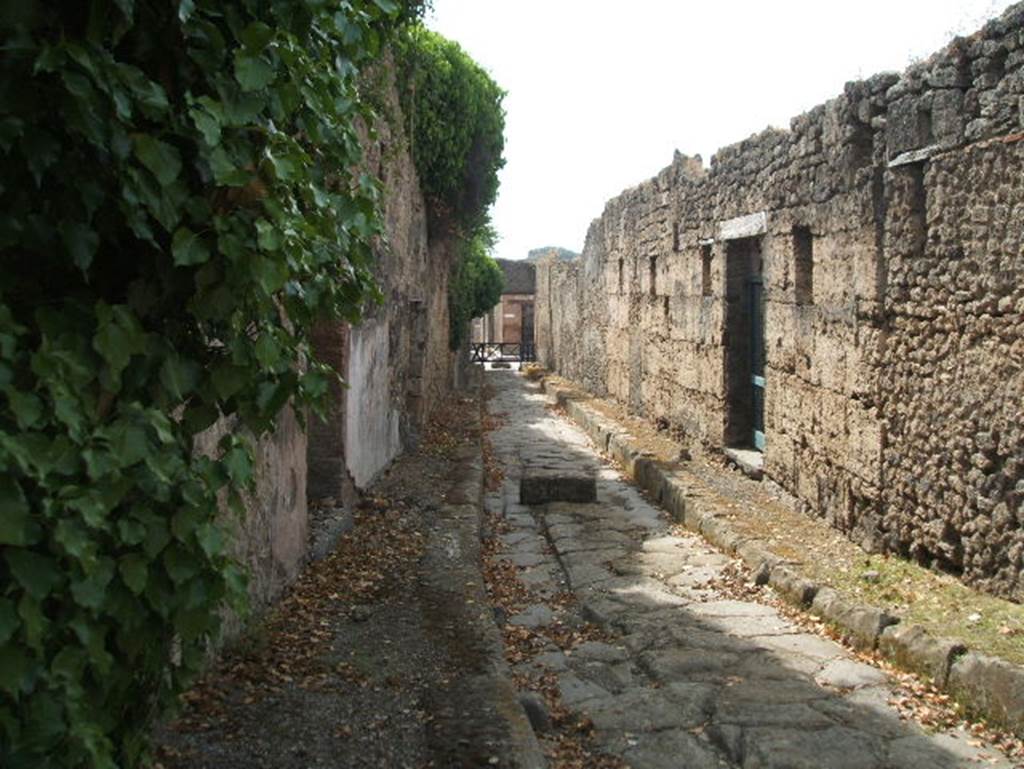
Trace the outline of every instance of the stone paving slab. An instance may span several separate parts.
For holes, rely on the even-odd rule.
[[[506,460],[506,487],[537,457],[594,472],[596,499],[592,504],[557,503],[520,506],[506,493],[505,515],[513,533],[504,537],[512,556],[549,551],[556,562],[549,569],[526,565],[519,570],[522,581],[549,594],[568,588],[577,595],[579,618],[601,623],[611,640],[542,655],[529,663],[556,673],[564,705],[593,720],[598,746],[636,768],[686,767],[692,769],[735,767],[746,769],[901,769],[905,767],[949,768],[982,765],[1009,769],[1013,765],[998,753],[968,744],[969,735],[956,731],[929,735],[914,724],[903,722],[888,702],[893,687],[882,671],[858,661],[849,650],[830,640],[804,632],[769,606],[724,595],[714,584],[733,560],[695,534],[679,534],[664,515],[611,467],[601,466],[599,455],[579,429],[545,408],[546,397],[514,373],[496,372],[488,377],[495,390],[492,411],[517,414],[490,436],[497,454]],[[546,548],[537,549],[537,537],[544,539]]]

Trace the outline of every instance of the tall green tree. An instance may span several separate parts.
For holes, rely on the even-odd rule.
[[[403,76],[402,103],[411,138],[412,152],[428,205],[432,232],[436,235],[454,236],[462,242],[451,279],[449,298],[451,347],[456,350],[462,340],[470,319],[484,313],[500,300],[502,273],[489,254],[496,241],[488,212],[497,194],[500,170],[504,165],[504,90],[456,43],[419,25],[410,27],[398,46],[398,59]]]
[[[458,349],[464,340],[471,320],[485,314],[500,302],[504,284],[504,273],[490,253],[496,241],[496,236],[491,226],[482,228],[469,240],[463,243],[449,285],[450,331],[450,349]]]

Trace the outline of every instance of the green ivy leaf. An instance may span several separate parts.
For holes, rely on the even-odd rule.
[[[146,555],[150,560],[155,559],[163,550],[170,541],[171,537],[166,521],[162,518],[151,513],[139,518],[147,529],[143,548]]]
[[[140,544],[146,539],[146,528],[144,524],[139,521],[134,519],[123,518],[117,522],[117,528],[122,542],[126,545],[133,546]]]
[[[223,462],[232,480],[237,486],[244,487],[251,481],[253,467],[250,453],[244,446],[235,446],[225,453]]]
[[[13,636],[20,624],[13,602],[6,598],[0,598],[0,645],[6,644]]]
[[[198,235],[186,227],[181,227],[175,232],[172,242],[172,252],[175,264],[181,266],[188,266],[207,262],[210,256],[210,252]]]
[[[261,56],[254,56],[240,51],[235,54],[235,76],[243,91],[248,92],[260,90],[268,86],[276,77],[275,68]]]
[[[196,362],[178,355],[173,355],[165,360],[160,372],[160,379],[161,383],[171,397],[178,401],[183,400],[195,390],[201,375],[200,367]]]
[[[86,272],[91,266],[99,246],[99,238],[96,232],[86,225],[79,222],[65,222],[60,225],[61,236],[65,247],[71,256],[74,263],[82,272]]]
[[[240,391],[245,385],[248,380],[248,371],[243,367],[225,362],[215,368],[212,375],[212,382],[219,398],[226,401]]]
[[[28,647],[36,651],[43,652],[45,645],[45,638],[50,622],[42,610],[41,600],[36,599],[29,595],[23,595],[18,604],[18,614],[21,620],[24,633],[25,642]]]
[[[29,506],[19,483],[11,476],[0,476],[0,545],[27,546],[38,542],[42,534],[42,530],[38,522],[33,519]]]
[[[88,660],[86,653],[82,649],[68,646],[57,653],[51,664],[50,669],[56,677],[74,685],[78,684],[84,673]]]
[[[58,522],[54,532],[54,538],[63,548],[66,553],[77,559],[81,560],[88,556],[93,550],[93,541],[87,529],[79,520],[72,518],[65,518]]]
[[[263,333],[257,340],[254,347],[254,351],[256,358],[260,365],[267,369],[271,369],[276,366],[281,359],[282,352],[281,347],[277,340],[270,333]]]
[[[175,627],[180,631],[183,641],[190,643],[198,639],[206,633],[215,629],[217,622],[216,617],[201,609],[187,609],[175,613]]]
[[[37,185],[41,185],[43,176],[48,168],[56,164],[60,156],[60,144],[45,128],[26,132],[22,137],[20,144],[22,152]]]
[[[122,557],[119,562],[119,570],[123,581],[135,595],[140,595],[145,589],[148,579],[148,559],[140,554],[132,553]]]
[[[145,351],[145,333],[129,310],[123,306],[109,306],[101,302],[97,307],[98,328],[93,340],[93,347],[106,361],[115,380],[119,377],[128,363],[132,355]]]
[[[140,161],[156,178],[159,183],[164,186],[170,185],[178,176],[182,167],[181,156],[177,149],[167,143],[146,134],[137,134],[134,138],[134,145],[135,153]]]
[[[5,559],[11,572],[15,579],[29,595],[40,601],[46,598],[54,588],[62,582],[62,573],[56,561],[49,557],[28,550],[16,548],[8,548],[4,554]]]
[[[275,34],[274,29],[262,22],[258,21],[249,24],[239,35],[240,39],[246,47],[252,53],[260,53],[273,39]]]
[[[117,72],[121,78],[121,82],[125,84],[137,101],[145,115],[151,119],[161,119],[169,109],[169,102],[165,91],[159,84],[149,79],[139,68],[128,65],[117,66]]]
[[[212,522],[208,522],[201,525],[196,531],[196,536],[199,543],[205,554],[211,558],[220,555],[223,549],[223,538],[221,530],[219,526]]]
[[[272,258],[254,254],[249,264],[250,273],[264,291],[268,294],[272,294],[280,290],[288,280],[288,268],[281,257]]]
[[[217,116],[205,109],[197,108],[189,109],[189,114],[197,128],[203,136],[206,143],[211,147],[215,147],[220,143],[221,135],[221,123]]]
[[[14,644],[7,644],[0,647],[0,689],[13,698],[17,697],[24,681],[32,669],[31,661],[24,651]]]
[[[257,235],[257,241],[260,248],[267,251],[275,251],[279,249],[283,243],[283,237],[279,230],[272,224],[264,219],[261,219],[256,221]]]
[[[90,568],[84,579],[80,579],[71,583],[71,592],[76,602],[85,608],[96,609],[100,608],[103,603],[106,590],[114,574],[114,562],[108,558],[103,558],[97,560]]]
[[[23,393],[13,389],[9,389],[6,394],[12,411],[17,419],[19,428],[24,429],[30,428],[36,425],[42,415],[42,401],[32,393]]]
[[[164,551],[162,559],[167,574],[176,585],[183,583],[197,574],[201,568],[201,564],[194,554],[178,545],[172,545]]]

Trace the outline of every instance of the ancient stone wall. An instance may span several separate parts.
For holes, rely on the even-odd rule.
[[[377,249],[376,278],[383,294],[383,303],[369,308],[361,325],[324,324],[314,330],[313,342],[318,356],[340,371],[347,383],[332,385],[325,420],[308,414],[305,429],[290,409],[282,413],[277,430],[256,443],[256,490],[246,498],[246,516],[230,524],[235,528],[234,549],[250,571],[250,594],[257,607],[271,602],[297,574],[308,554],[311,504],[339,508],[352,504],[358,489],[365,488],[401,451],[414,444],[428,414],[427,404],[441,401],[452,386],[457,370],[455,355],[449,350],[448,313],[448,277],[456,249],[446,239],[429,240],[425,206],[414,165],[402,129],[403,121],[390,68],[385,63],[375,77],[384,116],[372,133],[362,132],[367,169],[382,181],[385,236]],[[197,451],[214,451],[219,438],[234,427],[223,420],[198,438]]]
[[[1024,223],[1024,4],[1018,4],[980,31],[904,72],[847,84],[842,95],[793,120],[789,131],[769,130],[718,152],[708,168],[679,154],[661,174],[612,200],[590,228],[580,260],[538,265],[536,320],[538,352],[543,364],[709,448],[754,443],[757,334],[747,298],[763,291],[763,424],[765,472],[868,549],[898,551],[938,565],[1001,594],[1024,598],[1024,436],[1020,423],[1024,398],[1024,247],[1020,236]]]

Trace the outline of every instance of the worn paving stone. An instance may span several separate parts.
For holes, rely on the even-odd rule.
[[[782,655],[796,654],[824,662],[842,656],[843,650],[832,642],[814,635],[790,632],[786,634],[757,635],[753,639],[761,645]]]
[[[510,624],[530,628],[538,628],[551,624],[554,619],[553,611],[545,605],[541,604],[529,606],[526,610],[508,619]]]
[[[664,579],[670,578],[690,569],[683,553],[670,553],[658,552],[652,553],[642,552],[627,556],[615,561],[611,565],[613,570],[622,575],[632,575],[649,576]]]
[[[723,769],[730,766],[714,748],[687,730],[669,729],[652,734],[632,735],[621,739],[613,745],[633,769]]]
[[[700,680],[697,676],[725,676],[739,664],[741,657],[739,653],[705,648],[669,649],[645,653],[640,656],[639,662],[642,667],[653,679],[662,683],[679,680]]]
[[[573,657],[569,657],[569,666],[580,678],[597,685],[611,693],[617,694],[638,684],[628,662],[608,663],[590,660],[578,660]]]
[[[597,684],[582,678],[574,672],[567,672],[558,676],[558,684],[562,702],[569,708],[578,709],[590,702],[602,698],[606,699],[611,697],[611,693]]]
[[[527,551],[528,552],[512,552],[502,557],[519,567],[532,567],[544,564],[549,566],[553,566],[553,559],[548,555],[544,553]]]
[[[682,569],[669,576],[666,583],[674,588],[680,587],[685,588],[691,588],[704,586],[721,575],[721,569],[707,566],[695,566],[685,563]]]
[[[503,536],[510,558],[520,558],[522,582],[546,596],[570,586],[577,599],[574,617],[601,625],[607,638],[583,643],[564,652],[552,647],[517,669],[555,672],[564,705],[593,721],[601,748],[638,769],[938,769],[978,765],[983,753],[956,733],[927,734],[900,719],[888,702],[893,690],[885,675],[830,640],[804,632],[769,606],[724,595],[714,581],[734,559],[696,535],[675,533],[668,517],[600,459],[579,428],[547,411],[544,398],[515,374],[500,372],[491,378],[496,391],[492,409],[520,417],[490,435],[496,452],[507,461],[503,508],[513,531]],[[563,472],[578,469],[595,478],[596,502],[554,502],[532,506],[518,504],[519,480],[530,462]],[[989,753],[982,765],[1010,769],[1011,762]],[[867,616],[865,634],[878,633],[883,623]]]
[[[738,702],[729,704],[721,704],[714,710],[713,719],[718,723],[739,725],[746,727],[761,727],[765,726],[792,727],[803,729],[815,729],[829,727],[834,722],[828,716],[805,703],[751,702]]]
[[[538,534],[532,531],[524,531],[520,530],[511,532],[507,534],[500,535],[499,539],[505,547],[513,548],[517,551],[532,551],[541,552],[546,548],[547,542]]]
[[[633,539],[628,536],[617,531],[607,529],[593,530],[587,530],[582,527],[580,531],[573,535],[558,537],[553,537],[555,546],[560,552],[580,552],[596,550],[609,551],[614,551],[621,557],[635,549]]]
[[[701,617],[763,617],[778,618],[778,612],[772,607],[751,602],[732,600],[726,599],[693,606],[691,610],[694,615]]]
[[[599,733],[615,736],[624,732],[649,732],[671,728],[694,727],[704,720],[703,714],[689,714],[659,690],[650,688],[634,688],[615,696],[591,700],[584,709]]]
[[[627,651],[623,647],[615,646],[599,641],[587,641],[574,648],[571,652],[572,658],[609,663],[617,663],[626,661],[628,657]]]
[[[819,684],[841,688],[856,688],[882,684],[887,681],[887,676],[879,670],[869,665],[846,659],[838,659],[828,663],[814,678]]]
[[[778,615],[766,614],[757,616],[743,615],[717,615],[705,616],[698,614],[709,628],[735,636],[750,638],[758,638],[758,645],[778,649],[782,654],[793,650],[779,637],[793,632],[793,625]],[[827,644],[834,650],[836,644],[818,639]],[[811,647],[809,639],[806,646]]]
[[[873,736],[839,726],[826,729],[807,730],[799,728],[760,727],[743,730],[741,756],[743,769],[858,769],[880,769],[883,765],[884,748],[882,742]]]

